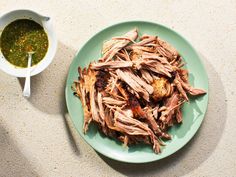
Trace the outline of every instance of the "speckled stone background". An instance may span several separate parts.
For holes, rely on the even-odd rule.
[[[28,100],[22,97],[22,86],[24,80],[12,77],[0,71],[0,177],[56,177],[105,176],[109,177],[122,176],[160,176],[164,177],[181,176],[205,176],[209,177],[222,176],[231,177],[236,176],[236,67],[236,0],[210,0],[206,1],[194,0],[138,0],[134,1],[128,0],[92,0],[88,1],[70,0],[65,1],[49,0],[0,0],[0,13],[4,13],[17,8],[27,8],[35,10],[45,15],[49,15],[53,18],[59,42],[58,50],[55,58],[51,65],[42,73],[32,78],[32,97]],[[210,97],[207,114],[201,128],[193,139],[181,150],[168,158],[152,163],[139,165],[125,164],[108,159],[98,154],[92,149],[77,135],[68,117],[65,105],[64,92],[65,81],[69,66],[76,52],[88,38],[101,29],[117,22],[140,19],[161,23],[177,31],[189,40],[201,55],[208,72],[210,91]]]

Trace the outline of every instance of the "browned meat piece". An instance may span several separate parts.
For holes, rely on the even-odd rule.
[[[128,61],[132,60],[130,58],[130,56],[126,49],[123,49],[121,50],[118,52],[117,52],[116,56],[117,56],[122,59]]]
[[[118,138],[116,132],[117,131],[110,128],[105,124],[106,125],[102,126],[98,125],[99,129],[100,130],[107,136],[113,138]]]
[[[122,135],[118,137],[119,140],[124,143],[124,147],[125,146],[131,145],[134,144],[132,145],[142,143],[150,145],[151,144],[150,139],[148,136],[134,135],[130,136],[132,135]]]
[[[129,98],[128,92],[122,87],[120,83],[116,85],[117,88],[121,94],[124,98],[126,100],[130,99]]]
[[[190,86],[187,91],[188,91],[188,93],[194,96],[196,96],[206,94],[206,91],[205,91],[201,89],[194,88]]]
[[[171,86],[167,79],[163,77],[162,77],[158,79],[154,79],[153,83],[152,84],[152,85],[154,89],[153,95],[152,96],[155,101],[158,101],[164,98],[164,97],[168,97],[170,94],[171,93],[170,88]]]
[[[140,119],[145,119],[150,128],[154,131],[153,132],[161,137],[163,137],[167,139],[170,139],[170,136],[168,134],[161,132],[161,131],[158,125],[153,116],[152,111],[151,109],[147,107],[143,109],[141,107],[138,101],[134,96],[130,95],[129,101],[129,105],[134,115],[134,117],[138,117]]]
[[[96,79],[95,86],[97,90],[101,92],[104,91],[108,83],[108,79],[110,78],[110,74],[107,72],[101,70],[100,69],[96,75]]]
[[[103,93],[107,94],[103,96],[108,97],[109,97],[121,100],[126,100],[125,96],[124,98],[123,96],[120,92],[118,88],[118,84],[119,85],[117,81],[114,81],[114,83],[109,83],[106,88],[104,92]]]
[[[139,84],[136,80],[134,80],[130,74],[130,71],[123,71],[119,69],[117,69],[116,72],[119,78],[125,82],[127,83],[125,84],[127,84],[138,93],[142,95],[142,96],[145,100],[149,101],[149,95],[146,89],[145,89],[140,85]]]
[[[144,46],[144,45],[152,42],[157,40],[157,37],[155,36],[146,36],[145,38],[141,38],[143,39],[139,42],[132,44],[132,46]]]
[[[137,120],[133,118],[129,117],[128,117],[121,112],[123,111],[115,111],[114,116],[114,123],[115,127],[118,127],[124,133],[131,135],[144,135],[148,136],[151,134],[146,130],[149,130],[148,126],[140,121]]]
[[[181,123],[182,121],[182,113],[180,109],[180,108],[179,106],[176,110],[176,119],[178,123]]]
[[[102,63],[94,63],[91,65],[91,69],[99,70],[99,69],[114,68],[127,68],[132,67],[133,63],[130,61],[108,61],[110,62]]]
[[[152,72],[160,74],[171,78],[172,77],[170,73],[171,71],[172,73],[172,67],[171,69],[168,65],[164,65],[158,61],[154,60],[148,60],[142,59],[144,60],[138,60],[133,63],[135,63],[135,67],[138,69],[146,69],[152,71]]]
[[[200,89],[194,88],[191,86],[190,85],[190,84],[183,81],[180,77],[177,71],[176,76],[176,77],[174,81],[179,91],[184,97],[188,102],[188,100],[187,96],[185,92],[185,91],[189,93],[189,94],[194,96],[201,95],[207,93],[204,90]]]
[[[96,82],[96,78],[97,72],[89,68],[86,70],[85,68],[83,71],[84,89],[85,87],[86,93],[88,93],[91,87],[94,86],[95,82]]]
[[[183,67],[185,64],[185,62],[183,62],[183,58],[180,56],[177,57],[177,58],[171,61],[170,60],[170,64],[174,67],[173,68],[176,70],[180,73],[179,71],[181,70],[185,70],[180,68]]]
[[[111,43],[104,48],[107,48],[103,50],[104,55],[100,60],[100,61],[104,61],[106,62],[110,60],[114,57],[116,53],[122,49],[132,41],[136,40],[136,39],[138,36],[137,29],[134,29],[130,31],[124,35],[124,38],[116,39],[112,40],[112,42],[109,42]]]
[[[176,49],[168,43],[165,41],[159,38],[157,38],[157,39],[159,46],[157,48],[158,53],[159,53],[163,56],[167,57],[169,61],[175,60],[179,55]]]
[[[91,112],[93,120],[99,123],[100,121],[100,117],[98,112],[98,108],[95,100],[96,94],[97,94],[95,89],[94,86],[91,86],[89,93],[90,93],[90,98]]]
[[[115,99],[111,97],[103,97],[103,101],[106,105],[107,104],[119,106],[125,105],[126,103],[126,101],[122,100]]]
[[[152,111],[150,108],[147,107],[145,108],[144,109],[146,113],[146,116],[147,122],[149,126],[153,131],[155,134],[162,138],[169,139],[171,139],[171,136],[168,134],[164,132],[162,132],[158,124],[153,116]]]
[[[110,112],[112,111],[108,109],[110,108],[106,108],[104,114],[105,112],[105,122],[108,127],[113,130],[117,130],[114,125],[114,116],[112,112]]]
[[[169,121],[172,121],[173,115],[174,115],[177,108],[183,103],[180,98],[179,96],[180,95],[176,93],[178,92],[174,92],[171,97],[166,100],[164,106],[159,109],[159,110],[161,113],[161,115],[159,119],[160,120],[165,123],[165,124],[170,125],[173,123]]]
[[[159,54],[153,53],[149,53],[145,52],[142,54],[142,58],[145,59],[153,59],[157,60],[163,64],[166,64],[170,66],[170,65],[166,57],[164,57]]]
[[[147,83],[151,84],[153,82],[153,78],[152,77],[148,71],[144,69],[141,69],[140,71],[142,75],[142,77]]]
[[[136,136],[129,136],[129,144],[137,144],[142,143],[150,145],[151,144],[150,139],[148,136],[143,136],[140,135]]]
[[[190,94],[194,96],[201,95],[207,93],[204,90],[200,89],[193,88],[189,83],[188,80],[188,71],[185,69],[183,69],[179,68],[178,70],[179,76],[179,80],[183,88]]]
[[[193,87],[186,83],[181,80],[180,80],[182,87],[191,95],[196,96],[206,94],[206,92],[204,90],[196,88],[193,88]]]
[[[103,104],[103,100],[102,95],[99,91],[97,94],[97,98],[98,106],[99,110],[98,110],[100,117],[100,122],[103,127],[105,124],[105,110]]]
[[[143,52],[147,52],[154,53],[155,52],[155,48],[151,46],[152,47],[146,46],[139,46],[135,45],[133,46],[128,46],[125,48],[126,50],[131,52],[130,57],[131,59],[132,57],[132,56],[134,53],[139,54],[141,54]]]
[[[150,145],[151,145],[150,138],[146,136],[132,136],[133,140],[134,141],[140,143],[144,143]]]
[[[146,115],[147,122],[148,124],[155,134],[158,134],[156,133],[160,132],[159,126],[154,118],[152,113],[152,109],[148,107],[145,107],[144,110],[146,114],[145,117]]]
[[[87,69],[82,70],[81,68],[78,68],[79,74],[80,74],[78,83],[74,83],[76,84],[76,89],[77,93],[81,100],[84,112],[84,122],[83,129],[85,134],[88,129],[88,126],[92,120],[92,110],[90,102],[91,98],[90,91],[94,88],[94,84],[96,80],[96,72],[93,71],[89,69],[85,70]]]
[[[131,72],[127,71],[126,73],[134,80],[145,89],[146,89],[149,94],[152,94],[153,92],[153,88],[150,84],[146,83],[143,79],[138,76],[134,74],[132,73],[134,72]]]
[[[126,115],[128,117],[134,117],[133,111],[130,109],[122,109],[124,115]]]
[[[141,59],[143,51],[138,49],[133,49],[131,53],[130,51],[131,55],[130,53],[130,59],[133,61]]]
[[[107,81],[106,87],[102,90],[106,89],[106,91],[107,91],[111,94],[115,89],[115,93],[116,92],[115,88],[118,80],[118,77],[111,72],[109,72],[110,74],[110,76],[108,80]]]
[[[131,135],[135,135],[150,136],[150,138],[153,144],[153,148],[154,152],[158,153],[162,150],[160,150],[160,145],[157,138],[154,134],[148,127],[146,124],[142,123],[142,122],[130,117],[125,116],[122,112],[123,111],[117,110],[114,114],[114,125],[119,128],[123,132],[126,134]]]
[[[80,81],[80,83],[76,83],[75,81],[74,85],[75,83],[75,88],[76,88],[75,92],[77,93],[77,97],[78,95],[80,99],[82,104],[84,116],[84,122],[83,129],[84,133],[86,133],[88,129],[88,125],[89,125],[92,119],[90,109],[89,111],[90,107],[90,104],[87,104],[86,99],[85,90]]]
[[[152,113],[154,118],[157,119],[158,119],[159,115],[158,113],[159,105],[158,104],[153,108]]]
[[[139,102],[138,102],[137,98],[132,95],[130,95],[129,98],[128,102],[131,109],[134,115],[134,117],[145,118],[146,116],[146,114],[142,109]]]
[[[95,88],[96,76],[97,73],[89,68],[86,70],[85,68],[82,72],[80,68],[80,79],[79,81],[81,89],[80,88],[82,99],[82,104],[85,111],[84,114],[84,132],[86,132],[88,128],[88,126],[92,119],[98,122],[100,121],[100,118],[98,114],[98,109],[96,103],[97,98],[94,98],[97,96]],[[89,95],[89,98],[87,98],[87,95]],[[90,105],[90,108],[87,106]],[[89,105],[88,103],[89,100]],[[88,113],[89,111],[89,115]]]
[[[118,53],[117,51],[116,57],[118,57],[124,60],[130,61],[130,59],[127,59],[126,53],[125,55],[123,52],[119,51]]]
[[[188,70],[184,69],[178,68],[178,70],[177,70],[182,81],[188,83]]]
[[[176,74],[176,78],[174,79],[174,83],[176,86],[179,92],[183,97],[186,101],[190,101],[189,100],[185,91],[183,88],[183,87],[179,79],[178,74]]]

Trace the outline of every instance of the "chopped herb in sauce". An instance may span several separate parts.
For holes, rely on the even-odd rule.
[[[2,53],[7,60],[12,64],[19,67],[27,67],[28,56],[28,52],[33,51],[35,52],[33,56],[32,57],[32,65],[34,65],[38,63],[43,59],[47,52],[48,48],[48,38],[46,33],[41,25],[32,20],[25,19],[21,19],[13,22],[6,26],[3,31],[1,35],[0,44],[0,46]]]

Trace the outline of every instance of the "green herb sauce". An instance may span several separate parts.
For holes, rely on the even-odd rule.
[[[25,19],[22,19],[14,21],[5,27],[1,35],[0,44],[0,46],[2,53],[7,60],[12,64],[19,67],[27,67],[28,56],[28,52],[33,51],[35,52],[32,57],[32,65],[34,65],[38,63],[43,59],[47,52],[48,48],[48,38],[42,26],[32,20]]]

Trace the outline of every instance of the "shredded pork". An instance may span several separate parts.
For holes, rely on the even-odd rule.
[[[171,135],[168,134],[168,129],[176,123],[183,122],[181,107],[185,101],[189,101],[188,95],[196,96],[205,94],[205,90],[193,88],[188,81],[188,70],[181,68],[184,64],[181,57],[175,48],[165,41],[156,36],[143,35],[137,43],[138,33],[137,29],[133,29],[122,36],[112,38],[111,40],[105,42],[102,51],[103,56],[96,62],[91,63],[87,68],[81,69],[80,66],[78,70],[79,76],[78,81],[75,81],[73,86],[74,94],[80,98],[84,112],[84,133],[88,132],[89,124],[93,121],[98,124],[101,131],[106,135],[119,140],[123,142],[126,146],[139,143],[151,144],[155,153],[160,153],[163,145],[163,139],[171,139]]]

